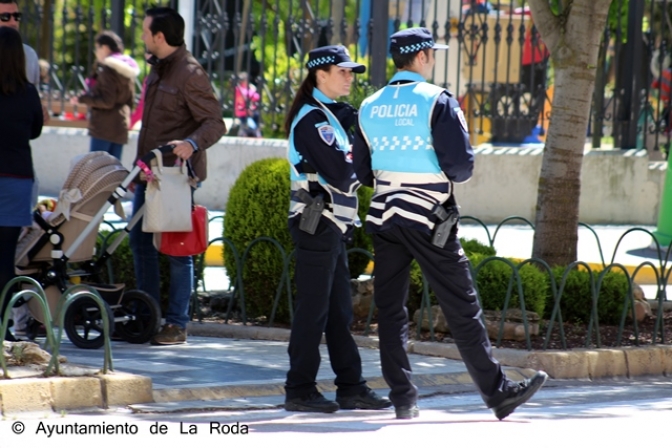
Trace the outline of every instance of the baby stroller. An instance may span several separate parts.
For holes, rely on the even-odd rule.
[[[56,209],[48,216],[42,216],[38,210],[34,214],[34,224],[19,240],[15,258],[16,274],[33,278],[41,284],[45,292],[52,319],[57,319],[61,294],[77,280],[94,288],[102,297],[115,335],[130,343],[144,344],[156,333],[160,324],[161,311],[157,300],[140,290],[124,291],[125,285],[121,284],[111,285],[98,282],[108,259],[141,217],[144,209],[137,213],[129,224],[97,258],[93,261],[99,226],[108,207],[113,204],[117,213],[124,218],[120,200],[125,195],[128,186],[139,173],[140,168],[136,167],[129,173],[121,164],[119,160],[105,152],[91,152],[83,156],[74,166],[63,186]],[[86,297],[79,297],[67,309],[64,318],[64,329],[71,342],[81,348],[100,348],[104,343],[102,312],[94,300]],[[35,320],[44,324],[45,316],[36,300],[28,300],[28,309]],[[161,148],[163,152],[173,151],[171,146]],[[146,158],[147,165],[154,156],[151,152]],[[77,270],[72,269],[73,263],[77,263]]]

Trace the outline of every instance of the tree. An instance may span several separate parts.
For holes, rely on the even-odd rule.
[[[529,5],[537,28],[550,52],[554,70],[554,93],[551,118],[545,145],[538,188],[533,249],[533,257],[540,258],[552,265],[567,265],[577,259],[579,201],[581,189],[580,177],[588,122],[596,74],[596,67],[600,40],[606,24],[611,0],[529,0]]]

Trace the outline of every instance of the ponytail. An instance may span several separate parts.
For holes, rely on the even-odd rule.
[[[311,69],[302,83],[293,101],[285,120],[285,128],[286,136],[289,137],[293,121],[303,105],[307,102],[310,97],[312,99],[313,91],[317,86],[316,69]]]

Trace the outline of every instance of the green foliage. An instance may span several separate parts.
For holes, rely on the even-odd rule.
[[[352,86],[350,95],[348,96],[347,101],[356,108],[359,109],[363,100],[369,96],[376,92],[377,89],[366,81],[360,78],[357,78]]]
[[[258,237],[271,237],[279,242],[288,255],[293,249],[293,245],[287,224],[290,194],[289,164],[286,159],[271,158],[258,161],[248,166],[239,176],[230,192],[224,222],[224,237],[232,241],[241,258],[248,245]],[[270,316],[274,300],[282,274],[283,262],[276,246],[266,242],[256,243],[250,251],[243,267],[243,279],[247,314],[251,316]],[[355,278],[362,274],[369,262],[369,258],[361,254],[354,254],[349,257],[351,275]],[[372,193],[371,189],[361,187],[358,191],[360,220],[365,217]],[[372,243],[362,227],[354,231],[354,246],[372,252]],[[231,248],[225,246],[225,263],[227,274],[232,282],[236,279],[237,268]],[[289,322],[289,310],[284,287],[283,294],[276,312],[276,321],[281,322]],[[289,267],[289,279],[294,280],[294,256]]]
[[[240,175],[231,189],[228,200],[224,223],[224,237],[232,241],[241,258],[248,245],[258,237],[269,237],[278,241],[288,255],[293,247],[287,224],[290,194],[289,165],[287,159],[271,158],[257,161],[246,168]],[[252,247],[243,266],[243,278],[246,310],[249,316],[270,316],[276,292],[282,276],[284,262],[280,253],[276,246],[267,242],[261,242]],[[238,268],[230,248],[225,246],[225,267],[231,282],[235,280]],[[279,322],[289,322],[289,308],[285,297],[279,303],[276,318]],[[293,266],[289,274],[293,279]]]
[[[291,56],[282,43],[286,42],[284,29],[281,25],[277,31],[277,38],[273,38],[274,33],[267,33],[264,39],[258,35],[253,37],[253,46],[256,50],[256,59],[264,61],[264,88],[261,94],[261,104],[268,107],[263,107],[261,113],[263,126],[262,130],[264,138],[285,138],[284,129],[285,115],[296,90],[305,73],[302,62],[295,57]]]
[[[104,0],[80,0],[76,3],[71,0],[51,0],[54,8],[53,50],[55,75],[71,89],[78,90],[83,88],[82,80],[91,74],[92,66],[95,61],[94,50],[94,41],[96,34],[104,30],[103,21],[104,11],[108,21],[108,29],[111,15],[108,2]],[[142,71],[140,79],[148,72],[149,67],[144,63],[143,52],[144,44],[141,39],[142,21],[144,17],[144,10],[131,5],[127,5],[124,18],[125,30],[124,36],[120,36],[125,44],[125,53],[134,57]],[[42,38],[38,53],[41,57],[48,59],[49,51],[49,41]],[[72,75],[76,61],[81,71],[81,79],[76,79],[69,83],[67,81]],[[135,25],[131,26],[134,19]]]
[[[608,15],[607,25],[612,34],[616,34],[620,32],[621,42],[627,42],[627,34],[628,20],[629,4],[630,0],[623,0],[619,1],[615,1],[611,3]]]
[[[508,305],[508,309],[521,307],[518,291],[518,283],[509,264],[500,260],[493,260],[485,261],[487,255],[477,254],[470,258],[474,269],[478,269],[476,276],[476,281],[483,309],[491,310],[503,310],[509,285],[512,280],[511,295]],[[547,276],[536,267],[527,263],[518,269],[526,310],[535,312],[540,316],[544,316],[548,286]],[[514,262],[514,266],[518,264]]]
[[[373,189],[368,187],[363,186],[358,189],[358,215],[361,222],[362,226],[354,230],[352,247],[363,249],[373,254],[373,243],[371,235],[366,233],[365,228],[365,220],[373,193]],[[363,254],[357,253],[349,255],[349,267],[352,278],[357,278],[364,272],[370,261],[369,257]]]
[[[409,296],[407,304],[407,307],[411,316],[420,306],[422,302],[423,288],[422,272],[418,263],[414,260],[411,265],[410,276]],[[482,243],[475,239],[466,240],[461,237],[460,242],[465,252],[465,255],[471,259],[472,265],[474,265],[473,257],[484,256],[493,256],[496,254],[495,249]],[[429,292],[430,302],[433,306],[438,303],[434,293],[430,287]]]
[[[492,247],[483,243],[476,239],[464,240],[466,239],[461,238],[460,241],[463,249],[466,255],[470,258],[474,255],[480,254],[487,256],[496,256],[496,250]],[[473,259],[472,264],[473,266]]]
[[[583,323],[589,323],[592,307],[592,299],[590,273],[585,270],[574,269],[569,272],[560,299],[560,308],[564,322]],[[610,271],[603,278],[598,295],[598,318],[600,324],[613,325],[619,324],[622,316],[625,298],[628,293],[628,279],[624,273],[617,271]],[[556,267],[551,270],[555,276],[557,288],[560,288],[565,269],[561,267]],[[550,319],[553,308],[554,301],[549,288],[545,318]],[[600,272],[594,272],[593,277],[596,285]]]

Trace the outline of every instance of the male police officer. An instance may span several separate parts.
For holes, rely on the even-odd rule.
[[[432,75],[435,50],[448,48],[435,42],[427,28],[411,28],[391,35],[390,51],[398,71],[388,85],[365,100],[360,108],[359,119],[360,129],[357,133],[353,153],[355,170],[362,184],[376,187],[367,218],[367,230],[373,233],[375,256],[374,298],[378,309],[381,364],[384,377],[391,389],[390,397],[398,419],[410,419],[418,416],[417,389],[411,382],[411,368],[405,349],[408,331],[408,315],[405,307],[411,261],[417,260],[436,295],[468,371],[486,403],[500,421],[529,399],[545,382],[547,375],[541,371],[522,383],[515,383],[506,378],[499,364],[492,356],[488,336],[480,319],[481,313],[468,263],[457,237],[457,206],[452,190],[452,182],[465,182],[471,177],[474,160],[465,119],[457,101],[444,89],[424,81]]]

